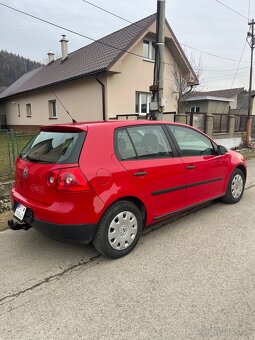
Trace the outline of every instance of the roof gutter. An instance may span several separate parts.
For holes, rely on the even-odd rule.
[[[106,112],[105,97],[105,86],[102,82],[102,81],[99,80],[98,75],[96,77],[97,82],[101,85],[102,89],[102,105],[103,117],[103,121],[107,120],[106,119]]]

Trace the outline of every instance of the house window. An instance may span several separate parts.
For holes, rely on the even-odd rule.
[[[191,107],[191,111],[189,112],[193,113],[200,112],[200,107],[196,106],[195,107]]]
[[[151,99],[151,95],[150,93],[142,92],[136,92],[136,113],[149,113],[149,107]]]
[[[49,103],[49,117],[50,119],[54,119],[57,118],[56,102],[56,100],[50,100]]]
[[[20,114],[20,104],[17,104],[18,116],[18,117],[22,116]]]
[[[154,60],[155,60],[155,42],[149,39],[145,39],[143,42],[143,56],[145,59]]]
[[[26,104],[26,113],[27,117],[31,117],[32,115],[31,106],[30,102],[29,104]]]

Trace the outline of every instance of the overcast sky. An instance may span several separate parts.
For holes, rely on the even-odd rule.
[[[215,54],[221,57],[237,60],[232,61],[208,55],[189,48],[185,48],[186,54],[194,59],[197,66],[202,65],[202,74],[205,84],[204,90],[211,90],[236,87],[243,87],[248,88],[250,51],[250,47],[246,44],[237,75],[234,82],[235,73],[244,47],[248,29],[249,29],[247,17],[251,19],[255,17],[255,0],[222,0],[221,2],[230,7],[242,15],[237,14],[225,7],[216,0],[166,0],[166,17],[179,42],[204,52]],[[60,56],[60,39],[62,34],[66,34],[69,41],[69,52],[73,51],[90,43],[91,41],[34,19],[15,12],[0,5],[0,48],[40,62],[46,62],[46,55],[50,50]],[[80,33],[95,39],[102,37],[128,25],[128,23],[102,11],[81,0],[44,0],[40,1],[28,0],[0,0],[0,2]],[[90,0],[90,2],[117,14],[133,22],[137,21],[156,12],[157,0]]]

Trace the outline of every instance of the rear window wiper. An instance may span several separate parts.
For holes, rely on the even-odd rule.
[[[54,162],[50,161],[44,160],[33,158],[28,155],[24,157],[25,159],[30,161],[32,162],[45,163],[48,164],[46,163],[51,164]]]

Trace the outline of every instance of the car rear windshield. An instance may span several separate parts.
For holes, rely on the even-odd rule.
[[[32,162],[45,163],[56,163],[60,164],[67,163],[78,163],[80,153],[86,134],[85,132],[63,132],[41,131],[31,139],[22,151],[21,150],[20,156],[21,158]]]

